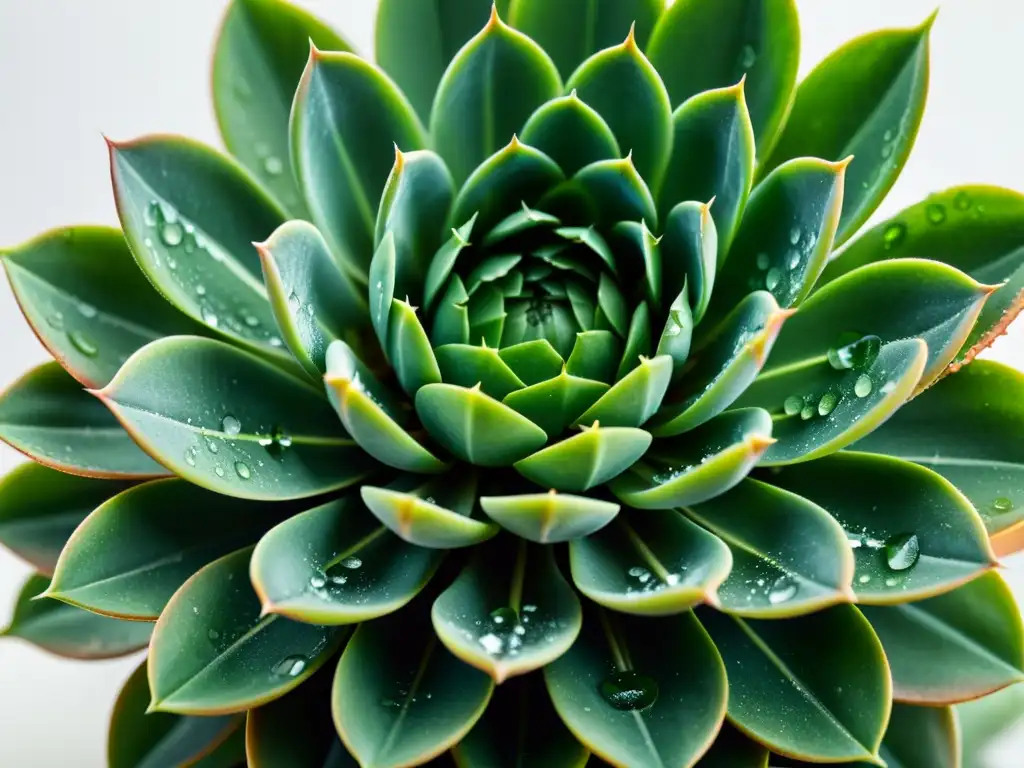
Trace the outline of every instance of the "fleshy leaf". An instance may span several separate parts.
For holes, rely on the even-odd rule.
[[[407,302],[396,298],[392,303],[392,308],[390,313],[388,355],[393,370],[402,387],[410,397],[414,397],[416,393],[423,385],[441,383],[441,373],[428,337],[416,313],[416,309]]]
[[[502,400],[515,391],[523,389],[525,385],[502,358],[497,349],[491,347],[456,344],[449,344],[434,350],[444,382],[466,387],[472,387],[479,383],[483,391],[495,399]]]
[[[688,303],[691,307],[695,325],[700,322],[709,305],[716,276],[718,255],[721,245],[718,236],[715,221],[712,217],[710,204],[688,201],[677,204],[668,212],[659,246],[662,256],[663,290],[666,295],[677,295],[685,289]]]
[[[451,236],[438,250],[434,255],[428,268],[425,279],[424,294],[424,303],[427,310],[431,310],[440,291],[445,285],[451,275],[458,257],[463,249],[470,244],[469,239],[474,229],[477,217],[475,213],[470,219],[457,228],[452,228]]]
[[[617,379],[622,379],[637,366],[641,363],[643,357],[651,354],[652,334],[650,312],[647,302],[641,301],[637,306],[630,321],[623,357],[617,375]]]
[[[320,21],[296,6],[281,0],[233,0],[221,27],[213,58],[213,102],[221,135],[230,152],[265,185],[293,216],[304,217],[307,213],[291,169],[289,153],[289,121],[294,95],[308,57],[311,44],[325,50],[349,51],[350,45]]]
[[[863,610],[881,641],[892,670],[894,697],[900,701],[934,705],[957,703],[977,698],[1024,680],[1024,630],[1019,609],[1009,588],[998,573],[991,572],[954,591],[922,601],[886,607],[865,606]]]
[[[252,548],[246,548],[214,561],[193,575],[173,596],[157,622],[150,645],[148,676],[153,698],[149,711],[212,715],[244,711],[280,697],[303,682],[328,660],[346,636],[343,630],[294,622],[276,615],[261,616],[261,606],[247,579]]]
[[[853,606],[839,606],[787,621],[751,621],[705,609],[698,610],[698,616],[724,658],[730,684],[728,713],[730,721],[774,751],[813,761],[863,760],[879,765],[877,755],[891,707],[891,686],[884,651],[866,619]]]
[[[566,370],[569,375],[608,383],[613,380],[621,354],[621,342],[610,330],[587,330],[577,334],[576,341],[566,363]]]
[[[543,430],[551,438],[557,437],[585,411],[601,398],[610,389],[606,383],[571,376],[564,370],[553,377],[507,395],[504,400],[504,404],[526,417]]]
[[[120,222],[139,267],[162,295],[174,306],[216,333],[268,356],[287,359],[263,284],[260,260],[251,243],[264,240],[285,221],[285,215],[258,185],[234,162],[203,145],[185,139],[159,136],[109,145],[112,180]]]
[[[32,565],[38,572],[48,575],[52,574],[62,550],[73,532],[92,510],[110,498],[131,486],[130,481],[91,479],[59,472],[34,462],[26,462],[15,467],[0,480],[0,542],[12,552]]]
[[[696,765],[696,768],[768,768],[769,753],[767,748],[744,735],[727,721],[717,735],[714,743],[711,748]]]
[[[763,409],[737,409],[723,414],[678,438],[655,441],[645,460],[611,482],[610,487],[617,497],[629,506],[644,509],[667,509],[699,503],[723,493],[736,485],[750,472],[773,441],[771,416]]]
[[[144,622],[126,621],[96,614],[47,598],[36,599],[46,591],[49,581],[47,577],[34,574],[23,584],[15,603],[10,624],[0,631],[0,637],[18,638],[57,656],[78,660],[98,660],[125,656],[145,647],[149,641],[153,626]]]
[[[325,359],[327,347],[333,340],[341,338],[358,347],[363,346],[363,335],[369,328],[369,314],[364,297],[356,288],[351,278],[340,270],[324,238],[316,228],[304,221],[289,221],[277,229],[266,243],[256,245],[262,265],[264,280],[277,324],[284,342],[306,372],[318,383],[326,369]]]
[[[489,517],[506,529],[519,536],[543,544],[567,541],[591,534],[608,524],[618,513],[620,505],[590,497],[561,494],[552,490],[546,493],[500,496],[485,496],[480,498],[480,504]]]
[[[607,427],[639,427],[646,423],[658,410],[668,389],[672,373],[673,361],[669,355],[660,355],[653,358],[641,358],[638,366],[620,379],[576,420],[577,425],[588,425],[598,421]]]
[[[189,337],[171,337],[149,344],[131,358],[107,387],[96,393],[140,444],[180,477],[204,488],[242,498],[280,500],[307,497],[349,486],[379,468],[341,428],[320,388],[291,376],[250,353],[221,342]]]
[[[683,374],[690,355],[695,324],[687,296],[688,291],[684,283],[683,290],[677,295],[669,308],[667,317],[657,345],[656,355],[669,357],[673,363],[672,380],[678,380]],[[658,307],[657,302],[653,302],[656,310]]]
[[[756,139],[758,157],[763,160],[773,146],[790,107],[799,64],[800,36],[796,3],[792,0],[765,3],[761,0],[720,0],[712,4],[699,0],[678,0],[661,15],[648,47],[648,54],[664,80],[674,106],[678,106],[693,96],[712,89],[729,86],[746,76],[745,94]]]
[[[468,305],[469,298],[462,281],[457,275],[453,275],[443,296],[437,306],[431,331],[431,339],[434,346],[438,347],[448,344],[466,344],[470,342],[471,332]]]
[[[114,479],[141,479],[167,475],[167,470],[143,452],[106,408],[56,363],[51,362],[32,369],[15,382],[0,395],[0,439],[37,462],[62,472],[88,477]]]
[[[75,531],[60,556],[48,594],[56,599],[96,612],[127,619],[155,621],[175,591],[194,573],[211,561],[257,541],[264,532],[301,507],[297,505],[252,502],[207,491],[175,478],[150,482],[124,492],[97,507]]]
[[[419,389],[415,401],[416,411],[424,426],[431,436],[460,459],[482,466],[507,466],[530,454],[548,441],[544,431],[506,405],[486,395],[478,388],[469,389],[448,384],[432,384]],[[493,435],[501,435],[501,441],[494,441]]]
[[[646,452],[651,443],[651,435],[643,430],[627,427],[602,427],[595,421],[591,427],[584,426],[581,433],[549,446],[517,462],[514,468],[526,478],[543,487],[572,492],[583,492],[600,485],[627,470]]]
[[[638,513],[620,517],[602,530],[571,542],[570,553],[573,580],[580,591],[590,599],[614,611],[640,615],[659,616],[681,613],[709,599],[728,574],[732,564],[732,554],[723,542],[675,511],[667,510],[659,513]]]
[[[563,366],[564,362],[558,353],[548,341],[543,338],[514,345],[502,347],[499,351],[500,357],[528,387],[545,381],[558,375]]]
[[[851,582],[854,569],[854,560],[843,529],[824,509],[799,496],[748,478],[729,491],[699,505],[683,508],[685,514],[721,538],[733,552],[733,567],[728,577],[718,590],[717,606],[726,612],[738,616],[773,619],[807,614],[835,604],[852,600]]]
[[[263,536],[253,553],[250,568],[251,580],[262,605],[262,612],[312,624],[339,625],[367,621],[400,609],[423,589],[441,562],[442,553],[409,545],[388,531],[353,494],[291,517]]]
[[[462,738],[482,715],[492,694],[494,683],[487,675],[464,663],[448,652],[435,635],[424,605],[418,605],[358,628],[339,661],[332,693],[332,707],[335,723],[342,740],[361,765],[388,768],[422,764],[443,753]]]
[[[147,676],[147,664],[145,660],[131,675],[119,692],[111,717],[107,746],[107,765],[111,768],[137,768],[141,766],[193,765],[203,768],[226,768],[234,762],[216,762],[229,740],[234,741],[243,729],[243,717],[236,715],[209,717],[182,716],[164,713],[146,713],[151,697]]]
[[[574,90],[570,95],[553,99],[537,109],[530,117],[523,128],[520,137],[523,142],[543,152],[555,161],[565,174],[571,176],[585,166],[598,161],[619,158],[621,153],[614,135],[608,125],[598,112],[581,100]]]
[[[799,86],[783,132],[769,158],[762,153],[762,175],[793,158],[811,156],[837,161],[852,155],[856,158],[848,172],[848,184],[836,239],[837,245],[846,241],[867,220],[895,182],[910,153],[923,114],[928,87],[929,34],[934,15],[917,28],[877,31],[855,39],[838,49],[815,68]],[[843,93],[843,109],[832,109],[836,93]]]
[[[575,641],[583,620],[579,600],[559,571],[551,548],[530,544],[523,540],[504,536],[474,551],[473,557],[459,576],[433,603],[432,618],[436,634],[450,651],[465,662],[487,673],[499,684],[511,677],[525,674],[545,666],[563,654]]]
[[[0,252],[15,297],[34,332],[53,357],[85,386],[103,386],[114,376],[124,359],[149,342],[167,335],[181,334],[204,335],[206,329],[168,304],[139,269],[121,232],[112,228],[80,226],[51,231],[15,248]]]
[[[576,737],[599,757],[630,768],[645,768],[649,766],[690,765],[709,748],[724,719],[728,686],[721,658],[710,638],[691,613],[654,619],[612,614],[599,607],[587,612],[580,637],[568,652],[544,669],[544,678],[557,712]]]
[[[430,129],[438,152],[448,164],[457,185],[463,184],[474,170],[507,143],[539,106],[558,95],[561,90],[561,77],[546,52],[531,39],[501,22],[495,5],[488,23],[452,59],[438,86],[431,113]]]
[[[768,476],[773,484],[798,494],[826,509],[845,529],[857,566],[853,585],[861,604],[903,603],[946,592],[974,578],[996,564],[983,523],[968,500],[947,481],[931,471],[902,460],[866,453],[842,452],[808,464],[780,468]]]
[[[394,160],[394,146],[404,151],[420,150],[427,143],[422,127],[402,93],[379,69],[353,54],[323,52],[313,49],[296,93],[290,128],[292,160],[298,182],[305,195],[315,224],[326,237],[343,268],[365,279],[373,252],[377,209]]]
[[[652,229],[657,225],[657,209],[649,186],[641,176],[633,162],[632,154],[623,159],[598,161],[584,167],[562,187],[556,188],[541,203],[552,201],[557,207],[561,194],[569,195],[573,205],[583,204],[587,212],[586,219],[592,221],[615,222],[623,221],[644,222]]]
[[[375,250],[370,262],[368,277],[368,293],[370,318],[381,349],[386,353],[388,349],[390,321],[395,291],[397,252],[393,234],[386,233]]]

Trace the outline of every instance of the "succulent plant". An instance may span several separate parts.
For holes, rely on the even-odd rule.
[[[859,37],[830,56],[798,85],[799,32],[794,0],[503,0],[380,0],[374,65],[318,20],[280,0],[233,0],[217,39],[213,75],[215,111],[231,158],[186,139],[158,135],[108,146],[121,229],[70,226],[4,252],[2,260],[27,321],[56,360],[32,370],[0,396],[0,438],[31,458],[0,483],[0,540],[39,571],[24,586],[7,634],[71,658],[105,658],[150,648],[114,708],[110,766],[409,766],[452,759],[461,767],[580,766],[592,759],[630,768],[761,766],[798,761],[938,768],[960,764],[953,705],[1010,686],[1024,677],[1024,631],[995,557],[1017,549],[1024,506],[1024,376],[976,357],[1019,312],[1024,281],[1024,198],[1004,189],[966,186],[937,194],[853,239],[899,176],[925,110],[930,23]]]

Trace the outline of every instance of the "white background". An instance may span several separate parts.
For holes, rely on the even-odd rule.
[[[102,132],[118,140],[152,132],[182,133],[219,146],[209,98],[209,53],[226,0],[0,0],[0,245],[18,244],[45,229],[68,223],[116,223]],[[1020,76],[1024,25],[1024,4],[1007,0],[945,0],[933,31],[931,92],[924,121],[912,158],[878,216],[887,216],[933,192],[958,183],[982,182],[1024,189],[1024,159]],[[0,766],[11,768],[98,767],[104,765],[106,722],[116,691],[138,659],[86,664],[59,660],[15,641],[0,642]],[[917,25],[935,8],[935,0],[799,0],[803,28],[802,73],[847,39],[879,27]],[[6,386],[27,368],[46,359],[3,282],[0,291],[0,385]],[[370,54],[376,0],[310,0],[301,3],[332,23],[365,54]],[[28,568],[0,550],[0,627]],[[992,351],[995,358],[1024,367],[1024,321]],[[1,447],[0,467],[4,472],[21,460],[12,450]]]

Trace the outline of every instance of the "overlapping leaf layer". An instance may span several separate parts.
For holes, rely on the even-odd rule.
[[[994,568],[996,553],[1014,550],[1024,508],[1024,378],[997,364],[971,361],[1018,313],[1024,276],[1024,204],[1010,191],[965,186],[928,199],[832,253],[866,221],[900,173],[922,116],[927,86],[929,25],[853,40],[796,85],[799,33],[793,0],[560,0],[380,0],[375,65],[320,22],[279,0],[233,0],[216,46],[214,105],[231,158],[182,138],[150,137],[109,146],[121,230],[69,227],[4,252],[3,263],[29,323],[57,361],[31,371],[0,397],[0,437],[34,460],[0,482],[0,541],[35,565],[6,633],[67,656],[104,659],[149,645],[149,656],[123,690],[111,728],[110,765],[407,766],[453,760],[461,768],[582,766],[590,759],[633,768],[761,766],[778,761],[949,767],[959,764],[952,705],[1008,686],[1024,677],[1024,639],[1019,612]]]

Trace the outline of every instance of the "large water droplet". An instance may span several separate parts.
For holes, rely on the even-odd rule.
[[[323,575],[317,574],[309,578],[311,579],[309,581],[311,587],[315,589],[322,589],[327,583],[327,578]]]
[[[56,330],[63,330],[65,326],[63,313],[59,311],[56,311],[47,316],[47,323]]]
[[[833,411],[838,402],[837,396],[831,392],[825,392],[819,400],[817,409],[820,416],[827,416]]]
[[[263,162],[263,166],[266,173],[271,176],[276,176],[281,174],[284,169],[284,165],[281,159],[275,156],[267,156]]]
[[[801,409],[800,415],[801,419],[805,421],[812,419],[815,413],[815,409],[812,405],[808,404]]]
[[[186,463],[190,466],[195,466],[198,452],[196,448],[193,446],[186,449],[185,454],[185,459]]]
[[[972,201],[969,195],[966,191],[959,191],[954,197],[953,204],[955,209],[959,211],[966,211],[970,209],[972,204]]]
[[[799,414],[804,406],[804,399],[800,396],[795,395],[787,398],[784,403],[784,411],[787,416],[793,416]]]
[[[68,334],[69,339],[74,347],[82,354],[88,357],[95,357],[98,353],[98,348],[92,340],[81,331],[75,330]]]
[[[204,305],[201,309],[201,317],[204,322],[211,327],[216,328],[219,323],[219,319],[216,313],[208,306]]]
[[[769,269],[766,276],[766,288],[770,291],[775,289],[780,283],[782,277],[782,273],[778,268],[774,268]]]
[[[215,474],[219,477],[223,478],[225,474],[224,470],[222,467],[218,466],[214,469]]]
[[[166,246],[175,247],[181,244],[185,233],[184,228],[180,222],[176,221],[165,221],[160,227],[160,239]]]
[[[631,670],[614,672],[600,683],[599,691],[604,699],[614,708],[621,711],[636,711],[646,709],[655,703],[658,697],[659,689],[657,682],[650,677]]]
[[[306,668],[308,661],[305,656],[297,655],[291,655],[284,658],[273,667],[272,671],[274,675],[281,677],[296,677],[302,673]]]
[[[802,234],[800,227],[792,227],[790,234],[790,243],[794,246],[798,244],[801,238]]]
[[[234,465],[236,473],[241,479],[246,480],[251,479],[251,470],[247,464],[241,461],[237,461]]]
[[[503,638],[493,633],[487,633],[478,639],[479,643],[489,655],[494,656],[500,655],[504,650],[505,642]]]
[[[641,566],[633,566],[628,571],[628,576],[643,585],[648,583],[652,578],[652,574],[648,569]]]
[[[992,509],[996,512],[1006,512],[1011,511],[1014,507],[1013,503],[1008,497],[997,497],[992,503]]]
[[[883,232],[883,243],[885,249],[890,249],[898,246],[904,239],[906,235],[906,226],[898,221],[887,225]]]
[[[837,370],[862,369],[870,367],[880,354],[882,343],[880,337],[873,335],[867,335],[854,342],[837,349],[830,349],[827,354],[830,365]]]
[[[362,567],[363,563],[360,558],[353,556],[349,556],[340,561],[340,565],[345,568],[351,570],[356,570]]]
[[[926,209],[926,215],[930,223],[937,225],[942,224],[946,219],[946,210],[944,206],[940,204],[934,203],[928,205]]]
[[[234,416],[230,414],[226,414],[221,421],[222,430],[228,435],[234,436],[239,434],[241,430],[241,422]]]
[[[259,439],[259,445],[265,448],[274,458],[279,458],[284,452],[288,448],[292,445],[292,438],[284,432],[282,428],[279,427],[274,430],[272,434]]]
[[[749,44],[744,46],[741,52],[740,65],[742,69],[747,70],[751,68],[755,63],[757,58],[757,54],[754,48]]]
[[[859,398],[867,397],[871,392],[873,388],[873,383],[870,377],[865,374],[861,374],[857,379],[854,386],[854,393]]]
[[[789,575],[783,575],[776,579],[769,590],[768,597],[769,603],[773,605],[781,604],[790,600],[798,593],[798,585]]]
[[[97,309],[93,306],[84,302],[79,302],[77,306],[79,313],[84,317],[88,319],[94,318],[98,313]]]
[[[915,565],[920,555],[920,547],[917,535],[904,533],[894,536],[887,540],[885,546],[886,559],[889,568],[895,571],[907,570]]]

